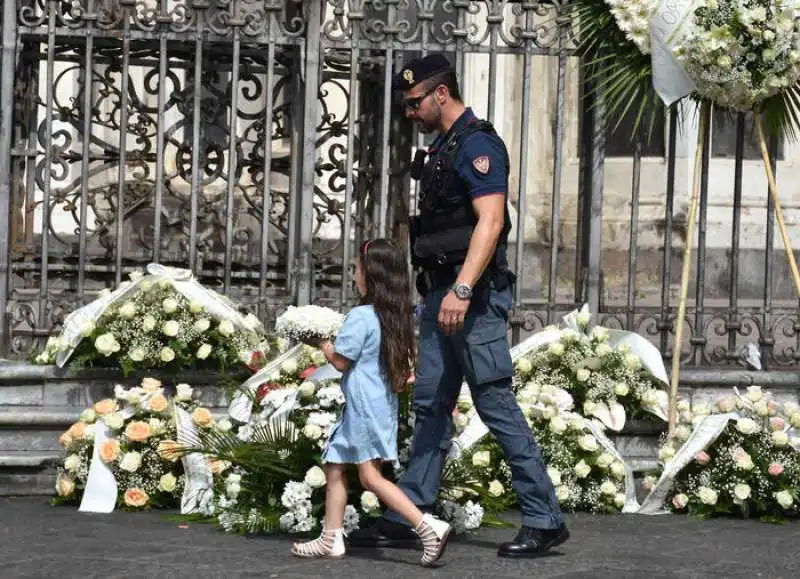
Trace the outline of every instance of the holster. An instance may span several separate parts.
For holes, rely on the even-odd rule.
[[[435,268],[445,265],[457,265],[463,263],[467,254],[473,230],[472,225],[423,235],[415,235],[412,244],[412,263],[417,267]]]

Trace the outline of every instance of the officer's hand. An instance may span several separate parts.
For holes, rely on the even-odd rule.
[[[455,333],[459,331],[463,328],[465,318],[469,305],[469,300],[464,300],[460,299],[451,291],[446,294],[441,303],[438,318],[438,323],[442,331],[447,335]]]

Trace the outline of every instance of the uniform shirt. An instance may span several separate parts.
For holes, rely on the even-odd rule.
[[[468,193],[472,199],[495,193],[506,194],[508,189],[508,175],[506,169],[505,147],[499,137],[483,131],[476,131],[460,143],[454,162],[454,170],[459,178],[451,180],[451,190],[443,193],[449,198],[459,198]],[[447,133],[438,137],[432,144],[429,150],[430,157],[445,143],[451,134],[460,132],[469,123],[478,121],[472,110],[468,106],[465,111],[456,121]]]

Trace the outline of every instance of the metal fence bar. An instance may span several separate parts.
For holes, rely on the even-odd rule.
[[[267,49],[265,86],[264,137],[263,145],[264,151],[261,234],[260,255],[259,302],[259,315],[263,321],[266,315],[266,299],[268,264],[270,223],[270,217],[272,205],[271,187],[272,143],[273,108],[274,106],[273,89],[275,81],[275,56],[276,52],[275,31],[275,14],[268,11],[267,16],[268,20],[269,42]]]
[[[85,56],[83,72],[84,98],[83,105],[82,162],[84,167],[89,167],[91,151],[93,90],[94,86],[93,81],[94,69],[93,65],[94,47],[93,22],[88,21],[86,25],[86,33]],[[87,220],[89,197],[89,179],[81,179],[81,190],[79,244],[78,293],[79,303],[83,303],[85,298],[85,288],[87,229],[85,225]],[[87,0],[87,9],[88,13],[94,13],[94,0]]]
[[[661,304],[660,313],[656,327],[660,335],[660,349],[667,357],[670,351],[669,340],[669,334],[673,327],[670,310],[670,297],[672,262],[672,245],[673,211],[675,192],[676,156],[678,125],[678,103],[671,106],[669,112],[666,189],[663,246],[662,272],[661,279]]]
[[[237,145],[239,109],[239,79],[240,57],[240,38],[242,22],[236,14],[236,0],[231,0],[231,11],[232,17],[230,23],[233,30],[233,48],[231,78],[231,95],[229,129],[228,169],[226,211],[225,264],[225,271],[223,287],[226,294],[230,293],[231,285],[231,272],[233,264],[232,260],[235,192],[239,176],[237,154]]]
[[[320,35],[314,32],[321,17],[319,0],[312,0],[308,5],[307,30],[304,70],[305,74],[303,137],[302,187],[300,192],[299,253],[297,257],[297,287],[296,298],[298,306],[312,303],[313,286],[313,273],[312,244],[314,209],[316,141],[316,129],[319,109],[318,100],[321,57]]]
[[[167,2],[162,0],[159,4],[160,21],[158,90],[157,103],[157,122],[156,149],[157,153],[155,179],[155,193],[153,217],[153,238],[152,258],[155,263],[160,262],[161,244],[161,218],[165,175],[164,156],[165,158],[166,100],[167,66],[169,53],[165,23],[170,18],[167,12]]]
[[[739,256],[742,203],[742,186],[745,128],[745,116],[741,112],[737,117],[736,146],[736,155],[734,171],[734,188],[732,225],[731,234],[731,248],[729,260],[729,283],[730,289],[728,318],[726,322],[726,330],[728,334],[728,347],[725,358],[729,362],[735,362],[739,357],[737,351],[737,334],[741,327],[738,304],[739,300],[738,282],[739,278]]]
[[[711,115],[707,115],[706,124],[698,128],[705,133],[703,140],[705,144],[701,164],[699,212],[698,224],[696,262],[695,313],[694,332],[690,334],[690,359],[698,363],[703,358],[706,339],[703,332],[704,320],[706,243],[709,185],[709,166],[711,154],[711,143],[710,139],[712,122]],[[687,239],[686,244],[694,243],[692,239]],[[684,322],[680,319],[679,324]]]
[[[17,44],[16,25],[16,0],[3,0],[2,51],[0,66],[0,216],[5,215],[10,225],[12,196],[11,175],[11,155],[13,124],[14,94],[14,72],[16,65],[16,48]],[[9,332],[7,309],[9,295],[10,245],[11,227],[6,225],[5,231],[0,231],[0,356],[5,356],[8,351]]]
[[[200,128],[202,99],[202,82],[203,64],[205,9],[200,5],[196,14],[197,22],[197,27],[194,35],[195,39],[193,80],[192,126],[191,149],[190,228],[188,254],[189,268],[193,273],[198,266],[197,253],[197,236],[198,204],[201,191],[202,177],[200,167],[200,161],[205,157]]]
[[[771,366],[774,343],[774,338],[771,327],[773,303],[774,240],[775,228],[775,206],[771,195],[767,195],[767,210],[766,239],[764,257],[764,275],[760,340],[762,368],[767,369]],[[775,136],[769,138],[769,151],[773,174],[777,173],[777,161],[776,157],[777,143]]]
[[[640,196],[641,167],[643,138],[641,131],[635,138],[633,163],[632,168],[632,188],[630,222],[630,230],[627,283],[626,329],[634,330],[634,325],[636,309],[636,297],[637,285],[636,281],[638,258],[638,231]]]
[[[119,144],[119,159],[118,194],[116,212],[116,236],[115,255],[116,259],[115,280],[117,286],[121,283],[123,270],[123,261],[125,206],[127,187],[127,145],[129,109],[130,53],[130,21],[131,15],[128,8],[120,6],[123,20],[122,43],[121,92],[121,102]]]

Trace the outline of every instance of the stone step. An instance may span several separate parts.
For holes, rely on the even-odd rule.
[[[19,450],[0,451],[0,496],[27,495],[53,495],[56,476],[56,467],[63,458],[61,452],[39,452]]]

